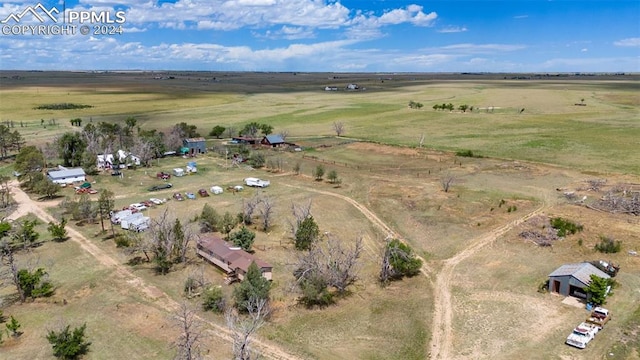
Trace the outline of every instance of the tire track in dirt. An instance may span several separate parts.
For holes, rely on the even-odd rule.
[[[65,227],[71,240],[78,244],[81,248],[92,256],[102,265],[115,271],[118,276],[129,286],[135,290],[143,292],[148,297],[153,300],[153,304],[170,313],[175,313],[181,305],[158,288],[145,283],[143,279],[133,274],[130,270],[83,236],[79,231],[69,227]],[[32,213],[46,223],[58,221],[44,210],[49,206],[53,206],[57,204],[40,204],[33,200],[19,187],[17,182],[13,181],[9,184],[12,197],[19,207],[6,219],[15,220],[26,215]],[[254,338],[252,342],[261,351],[262,355],[275,360],[298,360],[299,358],[286,352],[274,345],[266,343]],[[215,336],[231,342],[231,332],[226,327],[216,324],[198,316],[198,320],[212,328],[207,331]]]
[[[434,289],[434,315],[432,327],[432,337],[429,348],[430,359],[442,359],[446,360],[451,358],[453,308],[452,307],[451,291],[453,272],[457,264],[471,256],[486,245],[494,241],[505,234],[512,229],[526,221],[532,217],[537,215],[547,208],[547,203],[543,204],[531,212],[523,216],[478,237],[471,241],[471,245],[466,248],[454,256],[444,261],[441,271],[437,274]]]
[[[288,187],[289,187],[335,197],[344,200],[353,206],[358,210],[371,222],[386,234],[386,236],[400,241],[406,244],[406,242],[402,236],[385,223],[375,214],[365,206],[361,204],[357,201],[347,196],[333,192],[306,187],[286,184],[281,184]],[[421,260],[422,260],[422,264],[421,273],[431,281],[429,274],[432,270],[426,265],[427,263],[425,259],[417,255],[415,256]],[[378,255],[377,253],[373,255]]]

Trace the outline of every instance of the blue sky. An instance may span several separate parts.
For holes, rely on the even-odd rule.
[[[139,0],[81,0],[43,1],[0,2],[0,70],[167,70],[389,72],[640,72],[640,0],[514,0],[510,1],[488,0],[408,1],[400,0]],[[69,13],[83,11],[110,17],[82,23],[65,21],[61,16],[63,8]],[[24,10],[40,3],[47,11],[55,7],[60,12],[55,21],[36,9],[44,21]],[[49,35],[30,29],[29,25],[44,27],[49,32],[66,25],[66,33]],[[100,35],[93,32],[101,29],[122,31],[122,34]],[[80,34],[81,25],[89,26],[89,34]],[[69,26],[75,26],[75,33],[70,33]]]

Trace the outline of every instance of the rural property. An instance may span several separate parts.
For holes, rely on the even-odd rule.
[[[0,292],[0,359],[52,359],[54,336],[68,327],[84,331],[86,359],[252,359],[258,356],[265,359],[640,359],[640,76],[631,74],[502,74],[191,72],[42,72],[0,71],[0,246],[2,253]],[[567,336],[597,308],[611,315],[582,349],[566,344]]]

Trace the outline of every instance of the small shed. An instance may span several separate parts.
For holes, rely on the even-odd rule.
[[[196,138],[188,138],[183,140],[183,147],[189,148],[188,149],[188,153],[191,155],[201,154],[206,153],[206,142],[204,138],[200,137]]]
[[[280,147],[285,145],[286,144],[283,138],[279,135],[275,135],[271,134],[266,136],[261,140],[261,144],[264,145],[272,147]]]
[[[588,262],[581,262],[583,263],[566,264],[559,267],[549,275],[549,286],[548,291],[556,293],[566,296],[571,296],[586,299],[587,295],[584,289],[591,282],[590,275],[595,275],[602,278],[610,278],[610,276]]]
[[[60,184],[71,184],[75,182],[86,182],[86,176],[85,171],[81,168],[74,168],[68,169],[63,167],[59,167],[59,170],[52,170],[47,172],[47,176],[53,183]]]

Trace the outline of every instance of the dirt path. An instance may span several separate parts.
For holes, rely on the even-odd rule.
[[[430,345],[430,359],[449,359],[453,356],[450,353],[452,345],[452,331],[453,309],[451,297],[451,292],[453,272],[456,265],[469,257],[486,245],[494,241],[512,229],[526,221],[532,217],[538,215],[548,206],[546,202],[533,211],[521,217],[472,240],[471,245],[466,248],[454,256],[444,261],[442,269],[437,275],[434,290],[434,308],[432,328],[432,337]]]
[[[85,251],[90,254],[102,265],[115,271],[119,278],[133,289],[142,292],[163,310],[173,314],[181,305],[157,287],[147,284],[139,277],[133,274],[126,266],[121,264],[100,248],[85,238],[81,233],[70,227],[66,227],[70,239],[76,243]],[[18,206],[16,210],[7,218],[11,220],[15,220],[27,214],[32,213],[46,223],[58,221],[44,210],[48,207],[55,206],[58,202],[40,203],[33,200],[19,187],[17,182],[13,181],[10,185],[11,193]],[[253,343],[265,357],[278,360],[295,360],[300,359],[285,352],[276,346],[254,338]],[[199,320],[208,325],[210,334],[231,342],[231,333],[227,328],[199,317]]]
[[[359,211],[371,222],[383,232],[385,236],[405,242],[405,241],[401,235],[393,230],[368,208],[357,201],[347,196],[332,192],[307,187],[285,184],[281,184],[290,187],[335,197],[343,200],[354,206]],[[426,266],[427,262],[422,257],[418,256],[417,257],[422,260],[423,265],[421,269],[421,273],[428,278],[430,278],[429,274],[432,270]],[[370,250],[374,252],[373,256],[379,254],[374,250]]]

